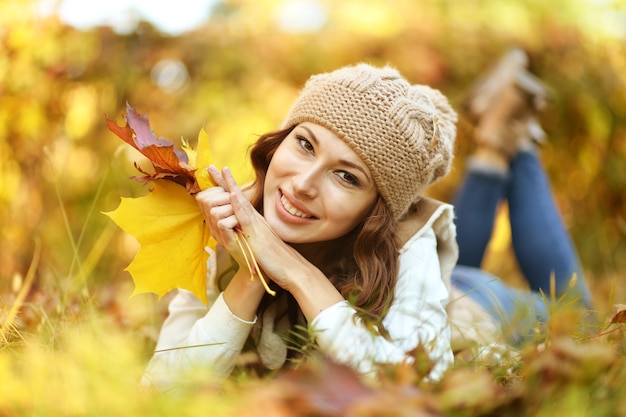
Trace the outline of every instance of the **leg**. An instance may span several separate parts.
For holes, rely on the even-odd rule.
[[[511,161],[510,172],[511,176],[507,192],[509,207],[513,246],[520,268],[533,291],[542,290],[546,295],[550,294],[551,276],[554,276],[555,288],[557,297],[566,293],[581,299],[584,305],[589,307],[591,303],[591,296],[583,275],[576,251],[570,237],[565,228],[553,198],[548,180],[534,152],[521,152]],[[577,278],[574,287],[570,290],[570,280],[575,273]]]
[[[568,290],[572,273],[578,275],[574,290],[586,306],[591,305],[591,297],[583,276],[572,242],[563,225],[553,201],[549,184],[534,153],[535,143],[543,140],[544,133],[537,121],[536,115],[543,108],[547,91],[539,80],[533,77],[526,69],[527,62],[518,51],[508,56],[487,75],[469,97],[466,106],[476,125],[475,138],[478,145],[476,160],[480,161],[483,171],[500,172],[500,177],[492,177],[488,180],[471,172],[456,201],[459,262],[452,275],[452,284],[489,313],[499,323],[511,342],[522,342],[526,336],[534,337],[534,324],[547,320],[550,312],[549,298],[545,299],[538,290],[543,290],[548,298],[550,294],[550,278],[553,273],[559,293]],[[520,290],[508,286],[495,277],[479,269],[486,246],[491,236],[496,207],[503,197],[508,199],[514,250],[520,267],[533,291]]]
[[[467,175],[455,199],[455,209],[457,232],[457,240],[459,247],[459,257],[458,264],[479,268],[482,262],[485,251],[491,237],[497,208],[500,202],[504,198],[506,191],[507,176],[506,172],[491,168],[478,159],[474,159],[469,163]]]
[[[496,277],[478,268],[459,265],[453,271],[451,278],[452,285],[458,289],[490,314],[511,343],[518,344],[535,335],[535,325],[537,321],[546,321],[548,317],[548,307],[539,293],[513,288],[508,286]]]
[[[511,158],[521,150],[530,147],[533,141],[541,139],[542,130],[536,122],[536,113],[543,106],[547,92],[540,81],[527,71],[528,57],[524,51],[516,48],[510,51],[472,87],[464,105],[468,115],[475,124],[473,135],[478,147],[472,159],[473,164],[480,167],[483,173],[492,173],[491,177],[475,175],[471,172],[456,201],[457,228],[459,248],[459,264],[480,267],[485,250],[492,233],[496,210],[499,203],[505,196],[507,175]]]

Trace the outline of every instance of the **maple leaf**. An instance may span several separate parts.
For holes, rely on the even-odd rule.
[[[204,223],[202,215],[194,198],[182,187],[170,181],[154,181],[154,190],[145,196],[138,198],[123,198],[117,209],[106,213],[118,226],[138,240],[140,248],[132,262],[126,269],[133,277],[135,284],[134,294],[148,292],[156,293],[160,297],[175,288],[183,288],[189,290],[206,304],[206,262],[209,254],[201,248],[215,245]]]
[[[209,143],[209,138],[205,130],[201,129],[198,136],[196,149],[193,149],[188,142],[183,139],[182,144],[182,148],[187,156],[189,162],[189,166],[195,168],[194,175],[196,180],[197,188],[200,190],[204,190],[215,185],[215,184],[208,172],[207,169],[213,162],[212,154]]]
[[[182,288],[190,291],[206,304],[206,264],[208,257],[207,247],[216,250],[217,242],[210,234],[193,194],[215,185],[206,168],[213,163],[209,139],[203,128],[200,132],[196,149],[191,148],[187,142],[183,140],[182,150],[176,148],[172,142],[155,136],[149,126],[148,118],[141,115],[127,103],[126,125],[121,126],[106,117],[110,131],[138,150],[152,162],[155,172],[149,173],[134,165],[144,176],[134,178],[144,182],[153,182],[155,186],[149,195],[138,198],[123,198],[116,210],[106,213],[118,226],[138,240],[140,247],[132,262],[126,269],[132,275],[135,285],[134,293],[153,292],[161,297],[172,289]],[[247,263],[252,277],[258,276],[267,292],[275,296],[274,291],[269,288],[243,233],[237,229],[236,237]]]
[[[159,179],[167,179],[183,185],[191,193],[199,191],[194,174],[195,168],[190,166],[187,154],[183,151],[176,148],[173,142],[162,138],[157,138],[150,128],[147,116],[141,115],[127,103],[125,116],[126,124],[122,127],[106,116],[106,121],[110,130],[123,140],[132,146],[150,160],[156,172],[150,173],[141,170],[136,163],[135,167],[144,175],[134,178],[144,182],[149,182]]]
[[[204,129],[199,132],[196,150],[196,162],[195,166],[198,168],[195,172],[195,177],[200,189],[203,190],[215,185],[206,168],[211,164],[213,159],[209,144],[209,139]]]

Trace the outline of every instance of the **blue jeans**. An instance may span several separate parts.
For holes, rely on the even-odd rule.
[[[585,307],[591,307],[591,294],[585,281],[577,253],[556,207],[548,180],[536,155],[531,152],[521,152],[512,160],[508,174],[492,172],[470,167],[463,184],[455,200],[455,210],[459,251],[459,262],[452,275],[452,283],[487,310],[499,322],[509,322],[517,316],[529,321],[533,319],[545,320],[548,313],[551,279],[553,275],[556,296],[579,301]],[[519,266],[530,287],[530,291],[511,288],[497,278],[480,269],[484,254],[492,234],[497,207],[504,199],[508,202],[513,249]],[[575,283],[570,287],[574,273],[576,277]]]

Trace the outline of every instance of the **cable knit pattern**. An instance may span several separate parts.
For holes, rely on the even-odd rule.
[[[381,194],[397,220],[401,218],[418,198],[423,189],[445,175],[449,170],[453,156],[457,116],[445,97],[437,90],[421,85],[412,85],[392,67],[377,68],[364,63],[311,77],[307,82],[282,124],[283,129],[304,122],[312,122],[328,128],[345,141],[367,165]]]

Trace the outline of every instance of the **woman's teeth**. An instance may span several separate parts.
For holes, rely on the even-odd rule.
[[[281,196],[281,200],[282,204],[287,211],[291,214],[302,218],[311,218],[312,216],[306,214],[297,209],[291,205],[288,201],[285,196]]]

